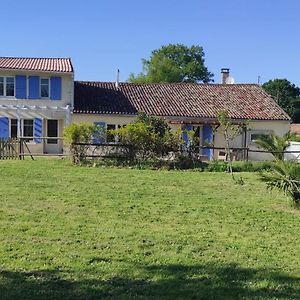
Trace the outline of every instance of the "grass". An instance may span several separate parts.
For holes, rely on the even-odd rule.
[[[269,193],[254,173],[241,173],[246,183],[242,186],[233,184],[230,177],[223,173],[204,173],[184,171],[161,171],[102,168],[74,167],[64,160],[39,159],[34,161],[0,161],[0,299],[201,299],[300,299],[300,241],[299,230],[300,212],[291,208],[289,201],[279,193]]]

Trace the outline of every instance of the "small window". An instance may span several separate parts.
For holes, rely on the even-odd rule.
[[[0,77],[0,96],[4,96],[4,77]]]
[[[23,122],[23,136],[27,138],[27,139],[24,140],[27,142],[28,142],[32,140],[33,140],[33,120],[29,119],[24,119]]]
[[[256,132],[251,132],[250,135],[250,140],[251,144],[253,144],[254,146],[255,143],[260,137],[265,136],[269,136],[273,133],[270,131],[254,131]]]
[[[111,130],[115,130],[116,129],[116,125],[114,124],[107,124],[107,142],[109,143],[116,142],[115,135],[110,132]]]
[[[6,77],[6,96],[14,96],[15,94],[15,81],[14,77]]]
[[[17,119],[11,119],[11,138],[17,138],[18,127],[18,123]]]
[[[49,79],[47,78],[42,78],[41,81],[41,97],[44,98],[49,98]]]

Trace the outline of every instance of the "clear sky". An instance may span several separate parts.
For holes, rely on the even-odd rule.
[[[0,56],[45,57],[71,57],[75,68],[75,76],[77,80],[115,81],[116,68],[120,69],[120,80],[126,81],[130,72],[137,73],[141,71],[141,58],[149,58],[151,51],[169,43],[197,44],[203,46],[206,57],[206,67],[215,74],[215,83],[220,81],[220,68],[227,67],[231,69],[231,73],[237,83],[254,83],[260,75],[262,82],[276,78],[286,78],[300,87],[300,0],[191,0],[187,1],[167,0],[128,0],[124,1],[118,0],[52,0],[48,1],[26,0],[5,1],[0,0],[1,18],[1,31]]]

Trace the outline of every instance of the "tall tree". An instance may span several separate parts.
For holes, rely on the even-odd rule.
[[[277,102],[292,118],[294,122],[300,122],[300,88],[286,79],[276,79],[272,80],[267,81],[269,82],[264,83],[262,87],[263,87],[265,91],[273,97]]]
[[[170,45],[163,46],[159,49],[152,51],[151,55],[149,60],[142,59],[143,68],[143,72],[137,75],[130,74],[128,81],[136,83],[148,83],[171,82],[202,82],[207,83],[212,81],[213,75],[206,67],[204,63],[205,61],[204,56],[205,56],[202,46],[195,45],[188,47],[182,44],[168,44]]]

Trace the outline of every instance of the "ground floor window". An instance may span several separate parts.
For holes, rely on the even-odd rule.
[[[30,142],[33,141],[34,131],[34,120],[32,119],[20,119],[20,136],[26,138],[24,139],[26,142]],[[10,122],[10,137],[13,138],[17,138],[18,136],[18,120],[16,119],[11,119]]]
[[[272,133],[272,131],[268,130],[253,130],[255,131],[250,131],[250,143],[251,145],[255,145],[256,140],[263,136],[270,136]]]
[[[109,143],[115,143],[119,142],[119,138],[118,135],[116,135],[110,132],[112,130],[118,129],[126,125],[109,124],[107,124],[107,134],[106,141]]]

